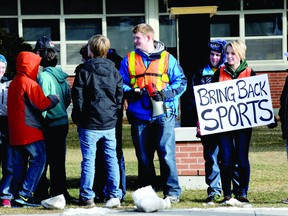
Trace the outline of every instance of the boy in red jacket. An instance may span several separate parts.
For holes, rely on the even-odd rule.
[[[14,135],[10,137],[10,145],[12,146],[14,159],[13,168],[13,181],[11,189],[15,197],[15,201],[23,205],[35,205],[33,198],[33,194],[35,190],[45,166],[46,156],[45,144],[42,129],[42,117],[41,113],[46,110],[55,107],[59,100],[58,96],[54,95],[45,96],[40,86],[37,84],[36,79],[41,58],[37,55],[31,52],[22,51],[18,55],[16,61],[16,75],[10,85],[8,93],[8,113],[9,133]]]

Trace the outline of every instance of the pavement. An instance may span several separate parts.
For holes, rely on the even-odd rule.
[[[116,216],[143,216],[141,215],[150,216],[165,216],[169,215],[174,216],[185,216],[189,215],[194,216],[232,216],[230,215],[237,216],[288,216],[288,208],[255,208],[251,207],[247,208],[239,207],[227,207],[205,208],[201,208],[179,209],[167,209],[160,211],[150,213],[140,212],[133,209],[111,209],[96,207],[92,208],[70,208],[66,209],[61,213],[57,213],[49,214],[47,211],[47,214],[43,213],[39,214],[33,214],[33,216],[66,216],[79,215]],[[17,216],[11,214],[8,216]]]

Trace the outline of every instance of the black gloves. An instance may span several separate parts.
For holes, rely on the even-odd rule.
[[[125,93],[125,98],[130,99],[138,99],[142,96],[143,92],[144,91],[139,88],[136,88],[130,91],[126,92]]]
[[[153,96],[152,97],[153,100],[156,101],[164,101],[165,99],[163,91],[157,91],[155,95]]]

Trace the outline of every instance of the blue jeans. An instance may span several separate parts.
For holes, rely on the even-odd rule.
[[[97,169],[95,169],[95,176],[93,189],[95,192],[98,200],[101,201],[105,199],[106,189],[106,177],[107,176],[102,173],[106,173],[105,164],[105,160],[103,148],[103,144],[102,139],[97,142],[97,148],[98,150],[96,154],[96,161],[95,161]],[[126,178],[125,161],[122,146],[122,131],[123,127],[122,123],[123,115],[123,110],[121,110],[122,113],[118,115],[118,117],[116,125],[116,143],[117,141],[116,147],[117,157],[119,166],[120,176],[120,183],[119,187],[122,191],[122,202],[125,198],[126,192]]]
[[[215,195],[221,195],[222,191],[221,183],[220,170],[218,163],[218,158],[219,148],[218,144],[217,135],[212,134],[212,135],[203,136],[202,135],[201,140],[203,147],[203,155],[205,162],[205,181],[208,186],[207,191],[208,197],[212,197]]]
[[[212,197],[215,195],[221,195],[222,191],[221,180],[219,160],[219,147],[218,134],[211,134],[213,135],[209,135],[203,136],[201,137],[201,141],[203,145],[203,155],[205,162],[205,181],[208,186],[207,191],[207,193],[208,197]],[[236,163],[233,172],[232,181],[233,189],[233,193],[235,196],[239,196],[239,179],[238,166]]]
[[[221,172],[221,179],[224,196],[232,196],[231,186],[233,175],[233,169],[234,171],[236,166],[238,169],[239,187],[237,193],[238,196],[247,196],[250,178],[250,174],[249,151],[250,143],[252,132],[252,128],[247,128],[249,129],[244,129],[227,132],[219,134],[220,146],[220,158],[221,164],[220,168]]]
[[[155,182],[156,174],[154,164],[154,154],[156,150],[159,160],[160,164],[161,184],[163,191],[164,196],[180,196],[181,192],[181,189],[179,185],[177,169],[176,163],[175,146],[175,134],[174,130],[175,122],[175,116],[171,115],[170,117],[162,116],[154,120],[150,121],[146,121],[137,119],[132,117],[131,120],[131,132],[133,143],[135,148],[136,154],[138,161],[138,173],[139,187],[143,187],[149,185],[155,186]]]
[[[93,186],[95,171],[95,161],[97,148],[96,144],[98,140],[103,139],[103,148],[105,157],[106,165],[107,184],[106,185],[106,198],[111,198],[115,197],[122,198],[122,192],[119,188],[120,177],[119,170],[119,166],[117,161],[116,148],[115,128],[107,130],[91,130],[78,127],[78,133],[82,155],[81,170],[80,196],[83,201],[95,198],[95,193],[93,190]]]
[[[36,188],[42,174],[44,170],[46,161],[46,149],[44,140],[40,140],[27,145],[19,146],[12,147],[13,151],[13,187],[11,188],[15,188],[19,195],[26,197],[33,197],[33,194]]]

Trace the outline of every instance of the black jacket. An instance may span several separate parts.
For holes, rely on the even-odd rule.
[[[123,95],[122,84],[122,77],[116,68],[114,63],[108,59],[102,58],[95,58],[89,60],[77,68],[77,73],[76,73],[71,93],[72,97],[73,107],[71,116],[74,123],[86,129],[100,130],[113,129],[116,125],[117,117],[117,113],[121,108],[121,104]]]

